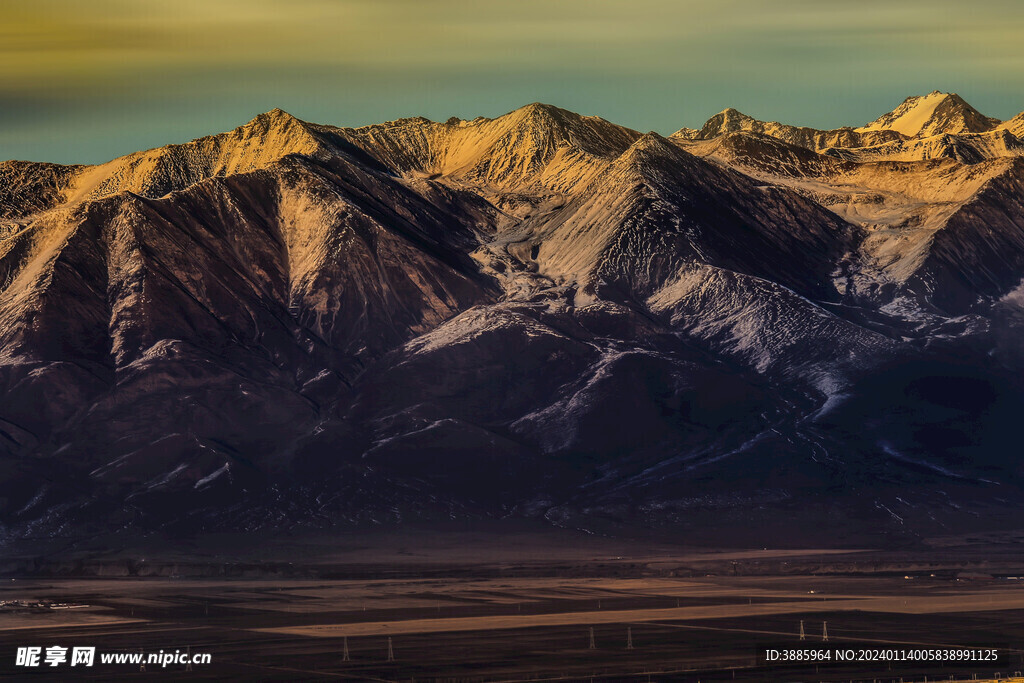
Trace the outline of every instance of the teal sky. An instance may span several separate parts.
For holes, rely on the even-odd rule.
[[[360,125],[419,114],[434,119],[499,115],[529,102],[542,101],[665,135],[683,126],[695,126],[729,105],[759,118],[820,127],[862,124],[893,108],[907,96],[938,90],[957,92],[987,115],[1008,118],[1024,109],[1024,3],[1019,0],[714,0],[521,0],[515,3],[480,0],[91,0],[0,0],[0,157],[93,164],[133,151],[234,128],[262,111],[280,107],[304,119],[337,125]]]

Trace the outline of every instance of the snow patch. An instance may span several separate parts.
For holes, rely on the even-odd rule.
[[[883,116],[866,126],[856,129],[859,132],[882,130],[893,130],[909,137],[914,137],[923,129],[932,117],[937,107],[947,98],[949,94],[934,92],[927,95],[909,98],[894,111]]]

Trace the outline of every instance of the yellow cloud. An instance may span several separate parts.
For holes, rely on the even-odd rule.
[[[37,88],[80,87],[174,69],[307,65],[383,69],[478,68],[639,72],[672,74],[686,68],[759,69],[781,62],[810,59],[808,52],[827,54],[833,44],[870,59],[879,56],[902,60],[899,67],[910,67],[905,58],[916,49],[942,45],[943,54],[983,58],[990,64],[1020,64],[1024,11],[1001,0],[977,0],[968,11],[951,0],[909,0],[898,3],[867,0],[857,3],[831,1],[689,0],[522,0],[518,2],[473,0],[133,0],[38,0],[0,10],[0,89],[23,91]],[[754,53],[757,63],[743,64]]]

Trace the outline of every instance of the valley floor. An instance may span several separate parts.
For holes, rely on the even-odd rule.
[[[212,662],[186,672],[183,665],[149,666],[148,676],[184,675],[202,680],[536,681],[540,680],[667,681],[751,681],[992,680],[1024,670],[1024,555],[1012,544],[922,548],[911,551],[673,549],[641,543],[622,543],[616,556],[611,538],[573,544],[565,542],[537,548],[528,561],[521,547],[503,552],[476,539],[477,560],[469,558],[474,544],[459,545],[465,554],[445,565],[443,550],[418,548],[407,539],[330,558],[318,565],[293,565],[290,576],[275,562],[263,562],[264,571],[222,567],[232,578],[167,575],[80,578],[7,575],[0,583],[0,599],[89,605],[65,610],[6,606],[0,609],[0,676],[33,674],[99,680],[140,675],[137,665],[97,665],[91,668],[29,669],[13,667],[18,646],[95,646],[100,653],[171,652],[211,653]],[[871,662],[766,663],[766,649],[955,650],[978,653],[993,647],[999,654],[991,661],[907,663]],[[355,556],[384,561],[354,564]]]

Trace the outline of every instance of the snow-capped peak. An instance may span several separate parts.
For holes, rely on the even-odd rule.
[[[855,130],[862,132],[887,130],[894,131],[909,138],[919,138],[948,133],[956,134],[985,132],[995,127],[999,122],[981,114],[955,93],[945,93],[936,90],[926,95],[909,97],[894,110],[881,116],[871,123]]]

